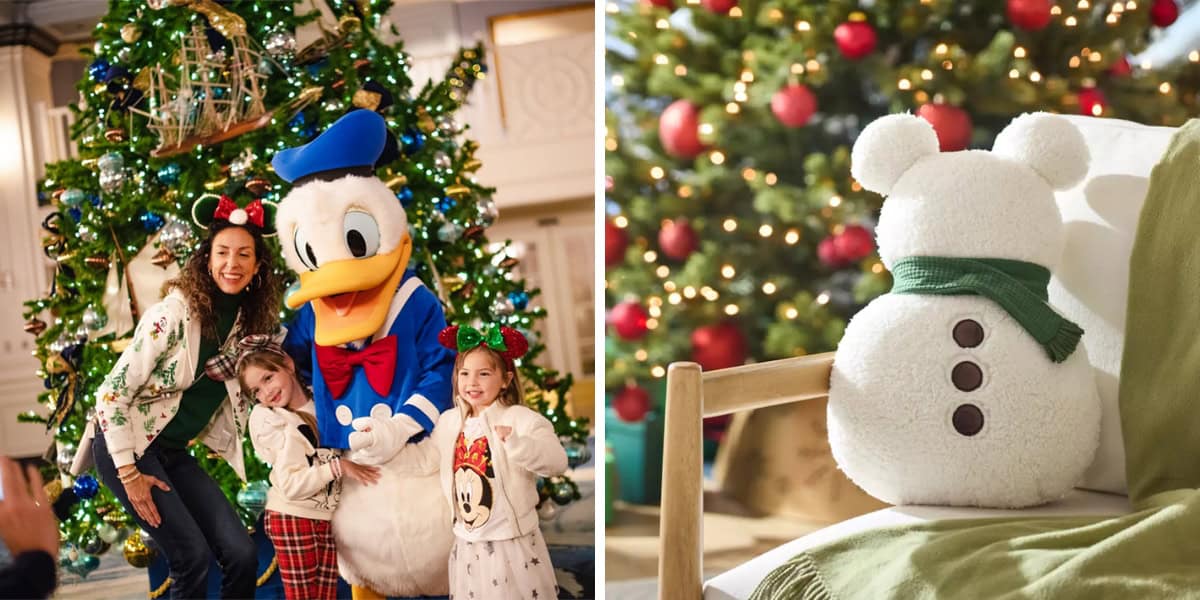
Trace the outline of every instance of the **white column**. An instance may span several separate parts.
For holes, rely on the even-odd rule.
[[[16,414],[33,409],[42,413],[46,410],[35,401],[43,386],[35,375],[39,365],[30,352],[35,348],[34,337],[23,330],[23,302],[39,297],[47,290],[46,260],[41,251],[41,230],[36,198],[37,181],[42,172],[42,125],[37,116],[39,107],[44,111],[51,101],[50,58],[30,46],[0,46],[0,141],[0,221],[4,230],[0,242],[0,453],[21,456],[37,455],[46,449],[51,440],[41,425],[17,423]]]

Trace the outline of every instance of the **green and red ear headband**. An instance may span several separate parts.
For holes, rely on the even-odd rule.
[[[510,327],[493,324],[480,330],[469,326],[451,326],[444,329],[438,335],[439,343],[449,349],[462,353],[484,345],[494,351],[511,364],[513,360],[520,358],[529,350],[529,344],[525,337],[518,331]]]

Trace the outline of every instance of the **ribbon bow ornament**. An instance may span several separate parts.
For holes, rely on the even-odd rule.
[[[244,225],[248,222],[262,228],[264,224],[264,209],[260,200],[256,199],[247,204],[245,208],[239,208],[234,201],[227,196],[222,195],[213,214],[213,219],[226,220],[235,225]]]
[[[439,341],[444,347],[463,353],[480,346],[485,346],[496,352],[506,360],[511,361],[523,356],[528,351],[528,342],[524,336],[516,330],[509,327],[494,324],[478,329],[467,325],[447,327],[439,333]]]
[[[371,388],[381,396],[387,396],[391,389],[395,373],[398,345],[396,336],[389,335],[374,342],[362,350],[356,351],[334,346],[316,346],[317,362],[324,380],[332,395],[336,400],[344,395],[353,378],[353,369],[356,365],[361,367]]]

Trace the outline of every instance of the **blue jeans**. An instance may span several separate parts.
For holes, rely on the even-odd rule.
[[[171,598],[205,598],[210,554],[215,557],[222,570],[222,598],[253,598],[256,590],[257,568],[256,547],[247,530],[217,484],[186,451],[160,447],[152,442],[143,456],[135,461],[141,473],[161,479],[170,489],[169,493],[153,487],[151,494],[161,518],[161,525],[155,529],[141,519],[133,508],[120,481],[102,434],[98,432],[93,444],[94,459],[100,478],[119,500],[126,511],[153,538],[167,559],[172,580]]]

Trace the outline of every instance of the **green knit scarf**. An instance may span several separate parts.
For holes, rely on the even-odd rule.
[[[1048,303],[1049,270],[1037,264],[1016,260],[988,258],[958,258],[934,256],[915,256],[901,259],[891,268],[894,282],[891,294],[949,295],[979,295],[990,299],[1002,308],[1028,332],[1046,351],[1052,362],[1062,363],[1075,349],[1083,332],[1079,326],[1057,313]]]

